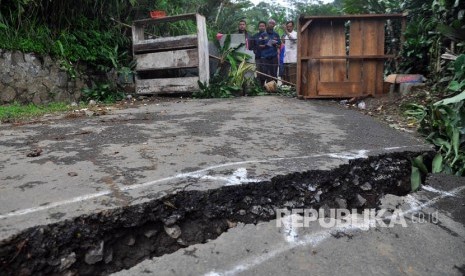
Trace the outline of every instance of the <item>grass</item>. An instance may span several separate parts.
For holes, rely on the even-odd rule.
[[[17,103],[12,103],[14,104],[2,105],[0,107],[0,122],[12,122],[24,119],[32,118],[41,116],[47,114],[65,111],[71,110],[70,106],[64,103],[52,103],[44,105],[40,105],[30,104],[24,105]]]

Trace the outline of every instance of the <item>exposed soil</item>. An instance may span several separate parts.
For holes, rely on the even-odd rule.
[[[354,100],[350,103],[344,105],[348,108],[356,109],[363,113],[389,125],[389,126],[399,130],[408,132],[416,135],[420,135],[415,131],[418,127],[418,123],[413,117],[408,117],[405,113],[409,104],[415,104],[426,105],[436,100],[430,91],[426,88],[417,88],[405,95],[398,93],[387,94],[379,97],[370,97],[359,100]],[[366,105],[365,109],[361,109],[357,106],[362,100]]]
[[[113,272],[129,268],[146,259],[171,253],[193,244],[204,243],[217,237],[238,223],[254,223],[274,219],[276,208],[307,208],[322,209],[335,208],[358,209],[375,208],[379,206],[381,197],[386,194],[404,195],[410,192],[410,159],[419,152],[388,153],[380,156],[353,160],[330,171],[317,170],[278,176],[264,182],[223,187],[206,191],[184,191],[145,203],[82,216],[53,224],[30,228],[11,238],[0,242],[0,275],[106,275]],[[433,153],[426,153],[426,159],[432,159]]]

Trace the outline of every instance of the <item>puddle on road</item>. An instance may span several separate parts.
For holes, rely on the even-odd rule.
[[[52,224],[30,228],[11,238],[0,242],[0,275],[103,275],[129,268],[146,259],[172,253],[193,244],[204,243],[216,238],[238,222],[247,223],[256,223],[260,221],[268,221],[276,218],[275,210],[279,208],[339,208],[354,209],[376,208],[382,196],[388,194],[402,196],[410,193],[410,182],[411,158],[417,156],[419,152],[404,152],[387,154],[365,159],[355,159],[332,170],[326,171],[320,170],[277,176],[268,181],[231,186],[205,191],[192,191],[178,192],[150,202],[78,217]]]

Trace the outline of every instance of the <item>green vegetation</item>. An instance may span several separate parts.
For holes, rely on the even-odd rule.
[[[428,141],[435,145],[437,149],[437,153],[432,162],[430,171],[434,173],[441,173],[454,174],[462,177],[465,173],[465,54],[461,54],[453,64],[454,76],[448,87],[448,91],[452,93],[448,97],[425,106],[416,104],[412,104],[406,112],[406,114],[415,118],[419,121],[419,132],[425,136]],[[411,183],[417,188],[420,173],[427,173],[428,171],[422,160],[417,159],[413,161],[415,169],[412,172],[412,176],[416,181]]]
[[[217,39],[214,42],[219,51],[220,55],[217,69],[208,85],[204,83],[199,82],[200,91],[193,93],[194,98],[227,98],[246,95],[253,96],[265,94],[262,87],[256,81],[254,77],[255,65],[246,62],[250,57],[249,55],[236,51],[243,46],[242,44],[235,47],[230,47],[231,37],[228,33],[222,46]]]
[[[97,83],[91,88],[84,88],[82,91],[82,95],[83,93],[82,99],[86,102],[90,100],[94,100],[100,102],[109,103],[113,103],[117,101],[122,100],[125,96],[123,92],[120,91],[116,88],[112,88],[110,84],[106,83]]]
[[[71,110],[70,106],[64,103],[52,103],[44,105],[36,105],[34,104],[22,105],[18,103],[7,105],[0,105],[0,122],[13,122],[18,120],[23,119],[31,118],[47,114],[66,111]]]

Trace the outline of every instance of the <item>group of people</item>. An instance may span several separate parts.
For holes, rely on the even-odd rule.
[[[255,61],[258,73],[257,77],[261,84],[277,79],[278,75],[283,79],[289,76],[289,72],[285,72],[297,61],[297,34],[294,28],[294,21],[288,21],[283,25],[284,33],[282,37],[275,31],[276,21],[271,19],[267,22],[261,20],[258,24],[258,32],[251,37],[247,32],[247,25],[245,20],[240,20],[238,28],[238,33],[245,35],[247,47],[248,49],[253,51],[255,55]]]

